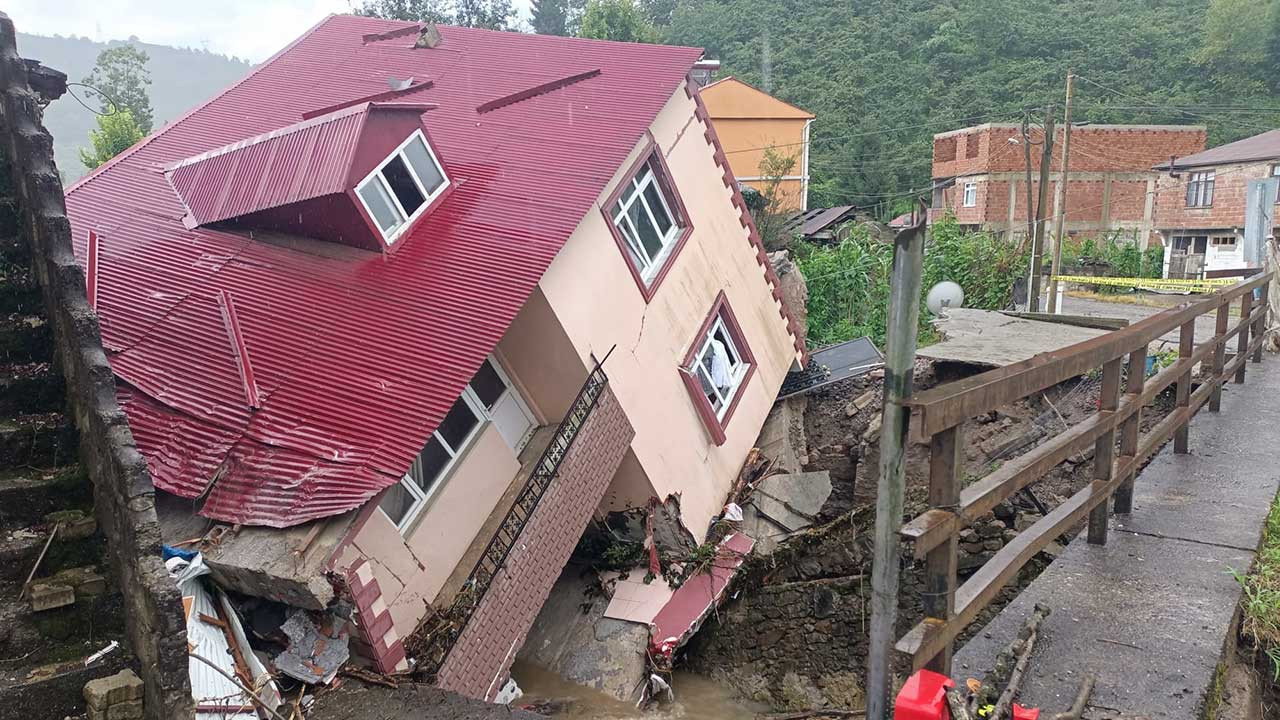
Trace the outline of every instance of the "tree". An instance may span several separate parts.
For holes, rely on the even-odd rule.
[[[762,186],[758,191],[759,197],[754,207],[750,207],[757,230],[766,248],[771,251],[786,247],[790,238],[782,237],[782,229],[790,213],[784,207],[786,198],[782,190],[782,183],[785,177],[791,175],[798,162],[798,153],[784,154],[775,147],[771,146],[764,150],[759,167]]]
[[[80,159],[87,169],[93,170],[144,138],[144,133],[128,109],[122,108],[113,113],[98,116],[98,129],[90,131],[90,140],[93,152],[88,152],[84,149],[80,149]]]
[[[455,13],[454,20],[455,24],[466,27],[472,27],[496,30],[507,30],[514,12],[511,0],[457,0],[455,4]]]
[[[531,9],[531,23],[534,33],[563,36],[567,34],[568,6],[566,0],[532,0]]]
[[[655,43],[660,40],[656,30],[633,0],[588,0],[583,14],[579,33],[579,37],[628,42]]]
[[[442,23],[451,23],[453,19],[450,6],[446,0],[366,0],[355,10],[359,15],[406,21]]]
[[[151,82],[150,75],[146,67],[149,57],[147,53],[128,43],[108,48],[99,53],[94,69],[84,79],[85,84],[100,91],[97,95],[103,98],[104,111],[110,112],[114,109],[127,109],[144,136],[152,131],[153,113],[147,89]]]

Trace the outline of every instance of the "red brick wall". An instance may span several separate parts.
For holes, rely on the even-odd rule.
[[[1083,172],[1142,172],[1169,160],[1171,156],[1185,156],[1205,149],[1206,135],[1204,128],[1190,127],[1184,130],[1138,126],[1082,126],[1072,130],[1071,170]],[[983,126],[949,135],[935,136],[933,178],[939,178],[986,172],[1020,172],[1026,170],[1020,129],[1013,126]],[[1060,166],[1062,130],[1058,128],[1051,167],[1055,172]],[[1033,146],[1032,159],[1033,172],[1038,172],[1040,161],[1039,146]],[[1032,130],[1032,141],[1042,138],[1042,134]],[[955,146],[954,159],[944,160],[951,155],[948,149]],[[967,152],[967,148],[976,147],[976,153]],[[1010,138],[1019,140],[1018,144],[1009,143]]]
[[[1180,171],[1181,177],[1177,178],[1162,173],[1157,182],[1155,217],[1155,226],[1161,229],[1226,228],[1243,227],[1245,220],[1246,197],[1248,181],[1268,177],[1271,170],[1271,163],[1259,163],[1247,165],[1229,165],[1216,168],[1195,168],[1196,171],[1216,169],[1214,194],[1211,208],[1188,208],[1185,203],[1186,183],[1190,180],[1191,170]]]
[[[950,208],[960,223],[983,225],[988,223],[1003,226],[1009,219],[1009,180],[994,180],[979,176],[973,179],[958,178],[954,186],[946,189],[943,194],[945,207]],[[1105,183],[1103,179],[1082,179],[1069,182],[1067,190],[1067,222],[1101,224],[1103,220],[1103,202]],[[1112,224],[1120,222],[1139,222],[1144,219],[1147,190],[1146,180],[1123,180],[1112,177],[1109,220]],[[1025,224],[1027,218],[1026,187],[1023,181],[1016,181],[1014,204],[1014,220],[1016,224]],[[970,208],[961,207],[965,182],[977,182],[977,206]],[[1053,218],[1053,204],[1058,182],[1053,181],[1048,190],[1048,217]],[[1033,202],[1038,201],[1039,182],[1032,181]]]
[[[437,677],[439,687],[472,697],[491,700],[505,681],[513,659],[603,495],[633,437],[635,432],[608,386],[561,464],[557,477],[543,497],[482,602],[458,640]]]

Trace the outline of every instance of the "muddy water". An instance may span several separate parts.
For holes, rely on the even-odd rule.
[[[753,704],[734,697],[732,691],[725,685],[704,676],[676,671],[673,681],[676,700],[647,711],[637,710],[633,703],[622,702],[605,694],[567,682],[555,674],[523,662],[517,661],[511,672],[525,695],[516,704],[521,705],[547,700],[571,700],[571,704],[553,717],[580,720],[749,720],[768,710],[767,706]]]

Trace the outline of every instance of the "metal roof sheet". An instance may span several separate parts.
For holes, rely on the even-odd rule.
[[[406,22],[332,15],[229,90],[157,132],[70,188],[67,200],[79,258],[83,264],[88,230],[99,234],[98,309],[105,346],[120,383],[120,398],[159,489],[189,498],[204,497],[201,514],[222,521],[283,527],[357,508],[399,478],[526,300],[551,261],[667,101],[679,91],[700,50],[441,26],[442,47],[414,50],[412,34],[365,45],[362,36],[407,28]],[[183,226],[186,208],[162,172],[185,159],[300,123],[304,113],[384,92],[389,76],[434,79],[413,98],[440,106],[430,114],[431,139],[454,185],[438,206],[384,254],[328,244],[329,249],[251,239],[247,234]],[[477,107],[585,71],[600,73],[480,114]],[[250,360],[261,407],[250,409],[236,341]],[[209,217],[225,212],[256,178],[231,184]],[[228,328],[222,303],[234,303],[237,333]],[[259,201],[279,188],[258,187]]]
[[[1251,162],[1280,159],[1280,129],[1274,129],[1230,143],[1212,148],[1190,155],[1173,159],[1173,169],[1210,166],[1214,165]],[[1170,163],[1166,162],[1156,166],[1157,169],[1169,169]]]

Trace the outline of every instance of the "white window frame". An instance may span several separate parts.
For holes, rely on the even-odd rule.
[[[478,422],[455,449],[435,430],[427,442],[436,439],[451,457],[440,470],[430,488],[424,491],[407,471],[402,477],[399,483],[414,500],[397,524],[380,506],[378,510],[404,534],[411,528],[440,488],[445,485],[452,471],[480,434],[483,428],[492,421],[489,411],[471,386],[469,381],[459,396],[476,417]],[[486,358],[507,387],[506,392],[515,393],[520,402],[524,402],[511,378],[494,356],[490,355]]]
[[[1270,168],[1270,176],[1280,178],[1280,164],[1273,164]],[[1276,203],[1280,203],[1280,185],[1278,183],[1276,195],[1274,202]]]
[[[963,187],[962,207],[976,207],[977,182],[966,182]]]
[[[721,310],[703,338],[702,346],[694,356],[690,372],[697,378],[699,390],[709,385],[719,402],[719,407],[712,401],[711,408],[718,421],[722,421],[733,400],[737,395],[750,366],[737,346],[737,342],[729,327],[725,322]],[[703,361],[711,350],[712,342],[719,330],[729,345],[727,349],[736,362],[731,368],[731,384],[724,392],[712,381]]]
[[[373,224],[388,245],[394,244],[400,237],[450,185],[451,181],[432,146],[421,129],[417,129],[412,133],[392,152],[356,185],[355,194]],[[422,205],[411,214],[407,213],[382,173],[383,169],[398,156],[407,168],[409,175],[424,198]],[[428,193],[422,181],[417,175],[404,150],[414,139],[420,139],[426,148],[429,156],[435,164],[443,179],[434,192]],[[377,182],[390,200],[393,208],[401,217],[400,223],[391,229],[389,233],[383,231],[374,214],[360,191],[371,182]]]
[[[655,159],[651,157],[643,166],[644,170],[628,179],[625,188],[618,196],[609,212],[610,219],[630,250],[629,262],[640,262],[639,273],[645,284],[649,284],[670,255],[684,226],[681,217],[673,211],[661,180],[670,183],[670,178],[660,178],[654,168]],[[658,224],[643,191],[650,185],[654,186],[663,209],[670,220],[670,227],[660,239],[663,247],[656,256],[650,258],[628,216],[628,210],[638,201],[656,231]]]
[[[1204,171],[1190,172],[1188,177],[1185,201],[1188,208],[1212,208],[1216,183],[1216,170],[1211,170]]]

